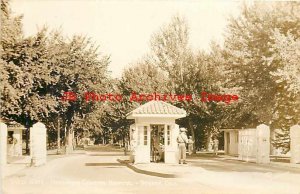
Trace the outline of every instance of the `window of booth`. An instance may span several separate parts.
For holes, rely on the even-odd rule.
[[[169,125],[167,125],[167,145],[171,145],[171,126]]]
[[[144,145],[147,145],[147,138],[148,140],[147,135],[147,126],[144,126]]]

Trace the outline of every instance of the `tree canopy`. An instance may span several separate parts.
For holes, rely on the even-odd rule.
[[[129,100],[130,94],[135,93],[188,94],[193,95],[193,101],[175,101],[170,103],[187,111],[187,118],[179,119],[177,123],[188,128],[196,143],[196,147],[206,147],[213,135],[220,136],[220,128],[231,128],[254,127],[261,123],[269,124],[272,129],[282,129],[273,145],[279,147],[289,148],[289,127],[300,122],[300,64],[300,30],[300,2],[256,2],[250,6],[244,4],[241,8],[241,14],[236,17],[231,17],[225,30],[224,43],[211,43],[209,51],[191,49],[190,45],[188,21],[183,17],[176,15],[170,21],[155,32],[150,38],[150,52],[142,56],[123,72],[121,78],[112,78],[108,73],[107,68],[110,62],[110,56],[100,53],[101,48],[93,42],[91,38],[80,36],[64,37],[61,32],[44,28],[34,35],[25,37],[22,31],[22,16],[16,16],[11,13],[8,1],[1,0],[1,57],[0,61],[1,81],[0,85],[1,99],[1,117],[14,120],[29,127],[36,121],[44,121],[49,129],[57,130],[57,121],[61,122],[60,127],[69,131],[85,129],[91,131],[94,135],[109,138],[111,132],[124,140],[128,134],[129,125],[133,122],[126,119],[127,113],[146,101],[134,102]],[[202,91],[212,94],[234,94],[239,97],[239,101],[229,103],[214,101],[205,103],[198,98]],[[122,101],[87,102],[83,97],[85,92],[90,92],[106,94],[119,94],[123,97]],[[77,96],[77,101],[62,101],[63,92],[74,92]]]

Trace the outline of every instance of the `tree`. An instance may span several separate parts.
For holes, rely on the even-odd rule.
[[[7,1],[1,1],[1,9],[3,13],[1,16],[1,21],[3,25],[1,29],[1,63],[1,72],[4,76],[1,79],[1,116],[7,118],[12,119],[24,125],[28,128],[35,122],[42,121],[51,127],[57,118],[61,118],[63,122],[61,126],[65,127],[69,133],[73,130],[74,125],[76,118],[83,118],[85,114],[92,112],[94,105],[93,103],[86,103],[84,99],[80,96],[87,92],[101,93],[106,91],[106,83],[108,79],[107,68],[109,61],[109,57],[98,53],[98,47],[87,38],[79,36],[74,36],[69,39],[62,36],[60,32],[49,32],[44,28],[35,35],[24,38],[21,29],[21,17],[12,17],[9,8]],[[74,101],[62,101],[61,98],[65,91],[71,91],[78,94],[78,100]]]
[[[151,94],[155,92],[158,93],[164,93],[168,91],[168,87],[166,84],[167,78],[160,69],[155,66],[146,58],[137,62],[131,67],[125,70],[120,80],[115,80],[112,82],[111,90],[116,94],[122,95],[123,99],[119,102],[108,102],[105,107],[104,110],[105,113],[101,120],[101,124],[103,129],[107,131],[111,129],[114,134],[119,137],[124,143],[129,134],[129,127],[133,122],[126,118],[128,113],[135,108],[137,108],[141,103],[145,103],[146,101],[139,102],[130,100],[130,96],[134,93],[139,94]]]
[[[297,109],[299,100],[297,100],[296,93],[292,93],[297,87],[297,82],[292,72],[299,72],[294,60],[299,60],[297,53],[299,49],[297,41],[299,34],[299,16],[300,4],[297,2],[279,2],[267,3],[255,2],[253,6],[244,5],[242,14],[236,18],[231,18],[224,46],[224,58],[226,59],[229,82],[232,86],[237,85],[241,86],[240,91],[243,101],[242,106],[238,114],[239,119],[247,118],[246,126],[256,126],[260,123],[270,124],[273,129],[280,128],[286,131],[287,127],[299,121],[298,113],[292,109]],[[285,133],[285,138],[288,138],[288,133]],[[287,56],[292,57],[288,61]],[[285,147],[290,146],[285,143]]]
[[[205,143],[209,142],[212,134],[218,134],[219,130],[226,119],[228,106],[223,103],[219,103],[211,102],[207,103],[201,102],[199,95],[204,91],[208,93],[223,93],[227,91],[231,91],[231,88],[226,88],[223,81],[226,77],[224,73],[224,60],[221,48],[215,44],[211,44],[212,52],[208,53],[201,51],[195,53],[189,48],[188,27],[186,20],[178,16],[174,16],[169,24],[162,27],[159,32],[153,34],[151,41],[151,46],[152,52],[150,56],[154,64],[158,64],[156,65],[168,75],[168,84],[172,87],[168,90],[175,94],[192,94],[194,97],[193,101],[185,102],[173,102],[177,107],[184,108],[187,112],[187,117],[178,121],[183,126],[188,128],[196,143],[196,147],[200,147]],[[198,140],[195,139],[197,137],[202,138]],[[197,134],[203,134],[200,136]]]

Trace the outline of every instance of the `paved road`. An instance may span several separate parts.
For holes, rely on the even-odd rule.
[[[44,166],[32,168],[26,168],[4,179],[5,194],[91,194],[101,194],[120,193],[124,194],[131,193],[144,194],[151,193],[169,193],[188,194],[195,193],[199,194],[210,193],[214,194],[218,193],[232,193],[236,194],[243,193],[277,193],[300,194],[300,172],[284,169],[272,168],[250,164],[245,164],[234,161],[215,160],[210,158],[194,159],[189,161],[188,169],[190,169],[183,177],[179,178],[168,179],[139,174],[124,166],[115,160],[123,157],[119,154],[102,153],[93,153],[92,155],[76,154],[65,157],[50,156],[48,163]]]
[[[117,159],[123,157],[116,154],[106,154],[80,155],[74,155],[66,157],[52,159],[44,166],[32,168],[27,168],[15,174],[5,178],[4,183],[5,194],[73,194],[98,194],[121,193],[123,194],[132,193],[186,193],[188,186],[187,184],[179,184],[180,180],[167,179],[140,174],[136,173],[130,169],[117,162]],[[199,185],[200,186],[194,188],[195,191],[212,191],[211,188]]]
[[[300,194],[300,169],[282,166],[260,165],[253,163],[242,162],[238,161],[221,158],[216,159],[214,158],[199,158],[197,159],[190,159],[189,164],[197,169],[192,172],[189,177],[194,177],[195,182],[200,183],[218,188],[229,193],[234,191],[238,193],[268,193],[272,194],[276,193],[281,194],[287,193],[288,194],[293,194],[291,193]],[[202,173],[204,176],[199,175]]]

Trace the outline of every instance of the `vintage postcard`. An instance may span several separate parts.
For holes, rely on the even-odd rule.
[[[300,194],[300,1],[204,0],[45,0],[1,0],[0,95],[0,194],[193,194]]]

